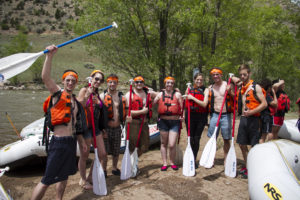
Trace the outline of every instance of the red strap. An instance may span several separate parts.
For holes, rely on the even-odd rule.
[[[219,126],[219,122],[222,114],[223,109],[226,99],[226,97],[228,93],[227,89],[226,89],[224,97],[221,108],[219,114],[216,126],[217,128]],[[230,85],[231,81],[231,77],[230,76],[227,84],[228,85]]]

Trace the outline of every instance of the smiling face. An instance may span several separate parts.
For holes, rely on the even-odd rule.
[[[175,82],[174,80],[166,80],[165,85],[166,91],[173,91],[174,86]]]
[[[203,86],[203,79],[202,75],[198,75],[194,80],[194,85],[199,88],[199,87]]]
[[[91,83],[94,88],[99,88],[103,81],[103,77],[101,73],[95,73],[93,77],[92,78],[92,83]]]
[[[214,82],[214,83],[218,83],[222,82],[222,74],[218,73],[211,73],[211,76]]]
[[[73,91],[77,83],[77,81],[75,77],[71,75],[67,75],[69,76],[66,76],[64,80],[62,82],[64,86],[64,90],[65,90],[70,93]]]
[[[118,81],[114,80],[109,80],[107,83],[107,85],[110,91],[116,91],[118,83]]]
[[[144,86],[144,81],[138,80],[136,81],[134,81],[134,85],[137,90],[142,90]]]

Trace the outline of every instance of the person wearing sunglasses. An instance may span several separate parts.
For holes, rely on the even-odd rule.
[[[132,98],[131,109],[131,116],[129,117],[127,116],[126,122],[130,123],[129,145],[129,149],[131,153],[134,151],[137,141],[139,130],[142,125],[142,131],[140,137],[139,145],[138,150],[138,156],[140,156],[148,150],[150,140],[149,135],[149,131],[148,122],[152,115],[152,99],[154,99],[158,92],[155,92],[151,89],[145,87],[144,80],[143,76],[137,76],[133,79],[134,81],[134,85],[131,98]],[[129,100],[130,92],[127,92],[125,96],[126,100],[126,106],[129,107]],[[146,116],[143,125],[142,122],[142,117]],[[147,99],[149,93],[149,98],[148,105],[146,105]]]
[[[165,89],[157,95],[153,102],[158,104],[158,113],[159,115],[157,124],[160,132],[161,138],[161,152],[163,164],[160,171],[166,171],[168,167],[167,162],[167,150],[169,146],[169,153],[171,168],[174,170],[178,170],[178,166],[175,164],[176,150],[176,143],[180,127],[180,123],[183,103],[182,96],[179,92],[174,89],[175,79],[169,76],[164,79]]]
[[[83,135],[88,149],[86,152],[83,152],[80,145],[80,151],[81,155],[78,164],[78,166],[81,178],[79,184],[83,188],[88,190],[93,189],[92,182],[92,173],[93,163],[89,173],[89,174],[86,178],[86,162],[89,156],[90,148],[91,144],[93,144],[93,134],[91,114],[91,108],[90,104],[93,104],[94,117],[95,131],[97,147],[99,159],[103,167],[105,162],[106,154],[102,132],[105,126],[104,121],[104,115],[103,104],[99,96],[98,89],[104,81],[104,75],[102,71],[98,70],[94,70],[90,75],[91,79],[92,78],[90,86],[83,87],[79,92],[78,99],[86,110],[87,114],[88,128],[88,134]],[[107,176],[106,169],[104,168],[105,177]],[[90,97],[92,94],[92,102],[90,102]]]

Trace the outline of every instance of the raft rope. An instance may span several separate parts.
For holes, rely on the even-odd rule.
[[[275,144],[279,151],[281,155],[284,160],[285,163],[289,169],[292,173],[292,174],[296,180],[296,181],[300,186],[300,181],[297,177],[295,173],[289,164],[286,158],[282,152],[279,146],[276,142],[277,141],[273,141],[274,145]],[[297,144],[296,142],[295,144]]]

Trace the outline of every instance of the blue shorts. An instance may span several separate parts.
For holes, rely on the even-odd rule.
[[[46,168],[44,176],[41,181],[43,184],[48,185],[67,180],[69,175],[73,175],[75,174],[77,170],[76,153],[76,149],[77,141],[73,136],[59,137],[52,136],[49,146]]]
[[[158,120],[157,124],[160,131],[161,131],[170,132],[168,131],[177,132],[178,134],[180,125],[180,120],[172,120],[158,119]]]
[[[229,140],[232,138],[231,127],[231,114],[229,113],[224,113],[223,115],[222,113],[220,120],[217,132],[217,136],[215,137],[218,137],[219,133],[220,128],[223,139],[228,140]],[[207,136],[210,137],[213,135],[217,122],[219,114],[217,113],[213,113],[210,119],[210,123],[209,125],[208,132]]]
[[[88,132],[85,134],[83,134],[84,139],[94,138],[93,137],[93,130],[92,129],[88,129]],[[101,131],[96,129],[95,131],[95,135],[97,136],[101,134]]]

